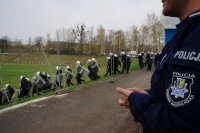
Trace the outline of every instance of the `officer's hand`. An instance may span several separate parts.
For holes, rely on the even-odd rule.
[[[129,103],[128,98],[131,93],[135,92],[140,93],[146,95],[148,95],[148,92],[142,89],[138,88],[129,88],[125,89],[118,87],[116,89],[117,92],[123,95],[123,98],[121,98],[118,100],[118,104],[121,106],[129,107]]]
[[[124,88],[117,87],[116,90],[117,92],[123,95],[123,98],[121,98],[118,100],[118,104],[121,106],[129,107],[128,96],[129,98],[129,96],[133,91],[126,89],[122,89]]]
[[[146,95],[148,95],[148,92],[142,89],[138,88],[127,88],[128,90],[139,93]]]

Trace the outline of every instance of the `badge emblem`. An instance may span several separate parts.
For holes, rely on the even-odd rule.
[[[168,102],[174,107],[179,107],[187,104],[191,102],[194,98],[193,94],[192,96],[192,91],[191,89],[195,75],[193,74],[184,73],[174,72],[173,74],[172,81],[170,87],[166,90],[166,94]]]

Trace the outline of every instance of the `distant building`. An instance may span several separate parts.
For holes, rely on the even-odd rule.
[[[177,18],[173,17],[166,17],[164,18],[165,32],[165,44],[167,44],[172,38],[176,33],[177,32],[176,25],[181,21]]]

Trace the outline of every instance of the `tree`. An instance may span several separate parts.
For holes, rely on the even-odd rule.
[[[164,20],[161,16],[160,19],[154,14],[156,13],[152,13],[147,15],[147,19],[146,21],[149,31],[149,39],[151,40],[149,40],[151,47],[151,49],[149,50],[156,52],[158,51],[160,46],[161,40],[163,38],[164,34]]]
[[[89,27],[88,33],[88,37],[87,42],[89,45],[90,46],[89,49],[90,55],[92,52],[92,44],[93,46],[96,42],[95,43],[94,29],[91,25],[91,27]]]
[[[86,38],[86,37],[88,30],[87,32],[86,27],[83,23],[81,26],[77,25],[75,30],[74,28],[72,31],[74,34],[76,38],[76,42],[77,40],[82,46],[84,41]]]
[[[72,28],[68,28],[66,32],[67,42],[71,43],[75,43],[76,41],[76,37],[75,33],[74,33]]]
[[[10,41],[9,42],[10,39],[6,36],[5,36],[1,38],[0,41],[0,50],[1,48],[3,52],[7,52],[8,50],[12,45]]]
[[[84,45],[83,44],[85,40],[87,37],[86,38],[88,31],[86,30],[86,26],[83,24],[79,26],[78,24],[75,29],[72,30],[73,34],[74,33],[76,40],[77,41],[79,42],[81,46],[81,50],[80,51],[82,55],[84,52]]]
[[[17,40],[13,41],[13,44],[14,48],[18,53],[24,50],[25,48],[26,47],[22,44],[21,40],[15,39]]]
[[[106,39],[105,34],[105,29],[101,24],[97,29],[97,34],[96,38],[97,40],[97,44],[101,45],[100,46],[100,54],[104,54],[105,52],[105,37]]]
[[[46,44],[44,48],[45,50],[46,51],[50,53],[55,53],[56,48],[53,43],[53,42],[49,33],[47,33],[46,38],[47,42],[46,40]]]
[[[131,39],[133,43],[133,45],[132,43],[133,47],[135,46],[134,50],[137,51],[138,51],[138,47],[140,42],[140,34],[137,26],[133,26],[132,29],[132,37],[131,35],[132,38]]]
[[[34,38],[35,50],[40,52],[42,47],[44,43],[44,38],[40,36],[37,36]]]
[[[121,50],[125,51],[123,50],[127,50],[125,42],[125,35],[123,31],[124,30],[119,30],[115,32],[115,41],[116,39],[115,44],[115,51],[114,49],[115,53],[117,52],[120,52]]]
[[[149,30],[148,26],[143,24],[141,27],[140,31],[141,37],[141,42],[140,40],[141,44],[140,43],[141,46],[139,51],[146,51],[148,50],[144,47],[148,45],[149,45],[149,39],[150,41],[149,36]]]
[[[110,29],[109,31],[108,29],[108,35],[106,35],[106,44],[109,45],[109,49],[105,49],[107,50],[105,51],[114,52],[113,46],[115,45],[115,40],[116,42],[115,37],[115,31]]]

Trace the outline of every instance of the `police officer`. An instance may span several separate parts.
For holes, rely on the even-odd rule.
[[[92,63],[91,59],[88,59],[87,63],[88,61],[88,68],[89,72],[88,77],[92,80],[94,80],[95,79],[92,67]]]
[[[56,88],[62,88],[62,78],[63,74],[62,76],[62,71],[59,66],[56,66]]]
[[[126,61],[127,64],[125,65],[127,66],[126,69],[126,73],[129,73],[132,60],[129,54],[127,54]]]
[[[37,80],[33,82],[36,82],[37,90],[38,92],[42,92],[44,89],[44,87],[46,83],[44,79],[44,75],[39,71],[38,71],[35,76],[37,78],[34,80]]]
[[[131,88],[127,89],[117,88],[117,91],[122,94],[125,98],[119,99],[120,106],[126,106],[130,108],[131,112],[134,116],[135,121],[142,123],[143,131],[147,133],[200,133],[200,99],[200,72],[200,48],[199,46],[200,40],[199,36],[200,32],[200,0],[162,0],[163,6],[163,14],[167,16],[178,17],[181,21],[177,26],[177,32],[175,36],[168,42],[162,51],[161,58],[153,74],[151,81],[151,85],[150,90],[146,91],[142,89],[136,88]]]
[[[82,79],[82,77],[84,73],[83,65],[82,65],[80,61],[76,61],[77,70],[76,81],[77,79],[77,84],[82,84],[82,83],[86,81]]]
[[[142,54],[140,52],[138,55],[138,58],[140,69],[143,69],[142,56]]]
[[[126,52],[122,52],[121,63],[122,61],[122,72],[123,74],[125,70],[126,72],[127,66],[127,57],[125,53]]]
[[[154,66],[157,66],[158,62],[160,58],[160,53],[158,53],[160,52],[156,53],[154,61]]]
[[[13,96],[15,92],[14,89],[9,85],[11,84],[6,84],[5,87],[4,92],[2,98],[2,102],[3,104],[7,104],[11,102],[12,96]]]
[[[39,91],[40,89],[40,85],[39,84],[36,76],[34,76],[32,80],[32,86],[33,84],[32,92],[32,96],[36,94],[40,95]]]
[[[91,67],[92,69],[91,70],[95,81],[96,80],[100,78],[100,76],[98,74],[99,70],[100,72],[100,67],[95,58],[91,58]]]
[[[29,78],[26,78],[27,82],[27,87],[28,93],[27,91],[28,95],[27,93],[28,96],[31,89],[32,85],[32,84]]]
[[[66,66],[66,81],[68,86],[73,86],[73,83],[71,81],[73,77],[73,74],[71,69],[70,66]]]
[[[107,62],[106,72],[104,76],[106,77],[109,73],[109,76],[111,76],[111,58],[108,56],[107,58],[106,56]]]
[[[114,74],[121,73],[118,69],[119,66],[121,66],[121,63],[117,54],[114,54]]]
[[[151,71],[154,59],[153,54],[153,52],[152,52],[148,54],[147,57],[147,70]]]
[[[52,83],[51,83],[49,78],[45,72],[43,72],[42,74],[41,72],[41,77],[45,82],[44,87],[43,85],[43,90],[47,90],[51,89]]]
[[[24,76],[20,76],[21,83],[18,95],[18,98],[26,97],[29,96],[29,90],[30,92],[29,83],[27,80]]]

